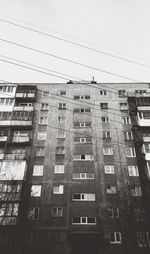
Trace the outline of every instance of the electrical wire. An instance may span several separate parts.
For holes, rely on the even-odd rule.
[[[33,48],[33,47],[26,46],[12,41],[1,38],[0,37],[0,41],[6,42],[6,43],[20,47],[36,52],[37,52],[41,54],[55,58],[63,61],[71,63],[77,65],[88,68],[89,69],[95,70],[107,74],[121,78],[132,81],[137,82],[141,82],[137,80],[120,74],[117,74],[113,72],[107,71],[103,69],[101,69],[88,65],[72,60],[52,54],[48,52]]]
[[[0,17],[0,21],[11,25],[25,29],[42,35],[58,40],[71,44],[75,46],[89,50],[100,54],[104,55],[124,61],[129,63],[138,65],[143,67],[150,68],[150,65],[145,64],[132,60],[129,59],[124,57],[118,56],[114,54],[106,52],[87,46],[83,45],[80,43],[75,42],[59,37],[53,35],[49,33],[43,32],[40,31],[29,27],[12,22],[8,21],[9,20],[5,20],[1,18]]]

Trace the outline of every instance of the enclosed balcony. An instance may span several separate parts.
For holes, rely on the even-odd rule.
[[[6,142],[7,140],[7,136],[0,136],[0,143]]]
[[[143,146],[143,151],[145,155],[145,159],[148,161],[150,161],[150,143],[144,143]]]
[[[143,142],[149,142],[150,144],[150,133],[143,133]]]
[[[5,160],[23,160],[27,159],[27,155],[25,154],[17,153],[19,154],[13,153],[7,153],[9,154],[4,154],[4,156],[3,156]]]
[[[148,127],[150,126],[150,112],[138,112],[137,115],[137,124],[140,126],[145,127],[143,126]]]
[[[24,85],[20,85],[17,87],[16,94],[16,99],[18,99],[30,101],[35,101],[36,98],[37,88],[36,86]]]
[[[6,85],[0,85],[0,98],[4,98],[8,97],[11,98],[15,97],[16,90],[16,86],[14,84],[13,86],[8,84]]]
[[[24,106],[18,105],[20,106],[14,106],[14,111],[33,111],[34,107],[33,109],[33,106]]]

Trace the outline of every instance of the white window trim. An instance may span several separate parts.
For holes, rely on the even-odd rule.
[[[81,179],[85,180],[88,179],[94,179],[94,173],[73,173],[73,180],[74,179],[78,179],[76,180]],[[88,177],[88,174],[92,174],[93,177]],[[79,174],[79,177],[75,177],[74,175],[77,174]]]
[[[64,185],[57,185],[59,186],[54,186],[53,189],[53,194],[63,194],[64,192]],[[58,191],[56,190],[55,189],[55,188],[59,188]]]
[[[135,148],[133,147],[126,147],[125,149],[126,153],[126,157],[128,158],[132,157],[136,157],[136,155]],[[130,152],[131,152],[129,156],[127,153],[128,153],[127,150],[129,151],[130,148]]]
[[[56,174],[64,174],[64,165],[62,164],[63,165],[58,164],[60,165],[55,165],[54,172]]]
[[[115,232],[111,232],[110,235],[110,243],[113,244],[121,244],[122,241],[121,232]],[[113,233],[114,235],[115,241],[111,241],[111,234]],[[117,233],[119,235],[119,239],[120,239],[118,242],[117,237]]]
[[[111,147],[107,147],[103,148],[103,155],[113,155],[113,148]],[[107,153],[105,149],[108,149],[108,153]]]
[[[129,176],[139,176],[138,166],[132,165],[134,166],[128,166],[128,172]],[[134,172],[134,173],[133,174],[133,172]]]
[[[33,176],[43,176],[43,170],[44,166],[42,165],[34,165],[33,172]]]
[[[73,156],[73,160],[77,161],[75,160],[80,161],[93,161],[94,159],[93,155],[84,155],[85,156],[85,159],[82,159],[81,156],[84,156],[82,155],[78,155],[77,154],[78,158],[74,158]],[[76,156],[75,154],[74,156]]]
[[[72,200],[75,201],[95,201],[95,194],[93,193],[74,193],[72,196]],[[78,199],[74,199],[73,195],[74,196],[75,195],[80,195],[80,198]]]
[[[106,165],[104,166],[105,174],[115,174],[115,170],[114,165]]]
[[[95,225],[96,223],[96,217],[78,217],[80,218],[80,222],[78,223],[74,223],[72,219],[72,224],[76,224],[81,225],[81,224],[86,225]],[[94,218],[95,220],[95,222],[93,223],[88,223],[88,218]],[[84,222],[81,220],[83,219],[87,220]],[[77,217],[77,216],[76,215],[76,217]]]

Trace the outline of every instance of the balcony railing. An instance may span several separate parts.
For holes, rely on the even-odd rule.
[[[13,143],[20,143],[29,142],[30,138],[29,140],[29,136],[15,136],[17,137],[13,137]]]
[[[1,161],[4,157],[4,153],[1,153],[0,155],[0,159]]]
[[[33,106],[14,106],[14,111],[33,111]]]
[[[0,142],[4,142],[7,141],[7,136],[0,136]]]
[[[7,160],[25,160],[27,157],[27,155],[25,154],[4,154],[4,159]]]
[[[148,127],[150,126],[150,119],[138,119],[138,121],[137,122],[139,126]]]
[[[23,92],[17,92],[16,94],[16,98],[35,98],[36,94],[35,96],[35,93],[31,93],[25,92],[27,93]]]

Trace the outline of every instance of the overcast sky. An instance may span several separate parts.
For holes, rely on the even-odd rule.
[[[4,39],[37,49],[55,55],[96,68],[139,81],[150,81],[150,1],[148,0],[12,0],[0,0],[0,19],[6,20],[32,28],[69,40],[80,43],[84,45],[138,62],[147,65],[147,67],[141,66],[88,50],[56,39],[14,26],[10,24],[0,21],[0,39]],[[127,82],[132,81],[117,76],[108,74],[65,61],[46,55],[9,44],[0,40],[0,54],[9,57],[55,71],[74,76],[78,79],[91,80],[93,75],[98,82]],[[0,80],[7,80],[13,82],[66,82],[65,80],[48,75],[29,70],[24,68],[6,63],[0,61]],[[44,28],[42,29],[36,28],[22,21],[31,23]],[[5,59],[0,56],[0,59],[7,60]],[[88,42],[93,44],[87,44]]]

